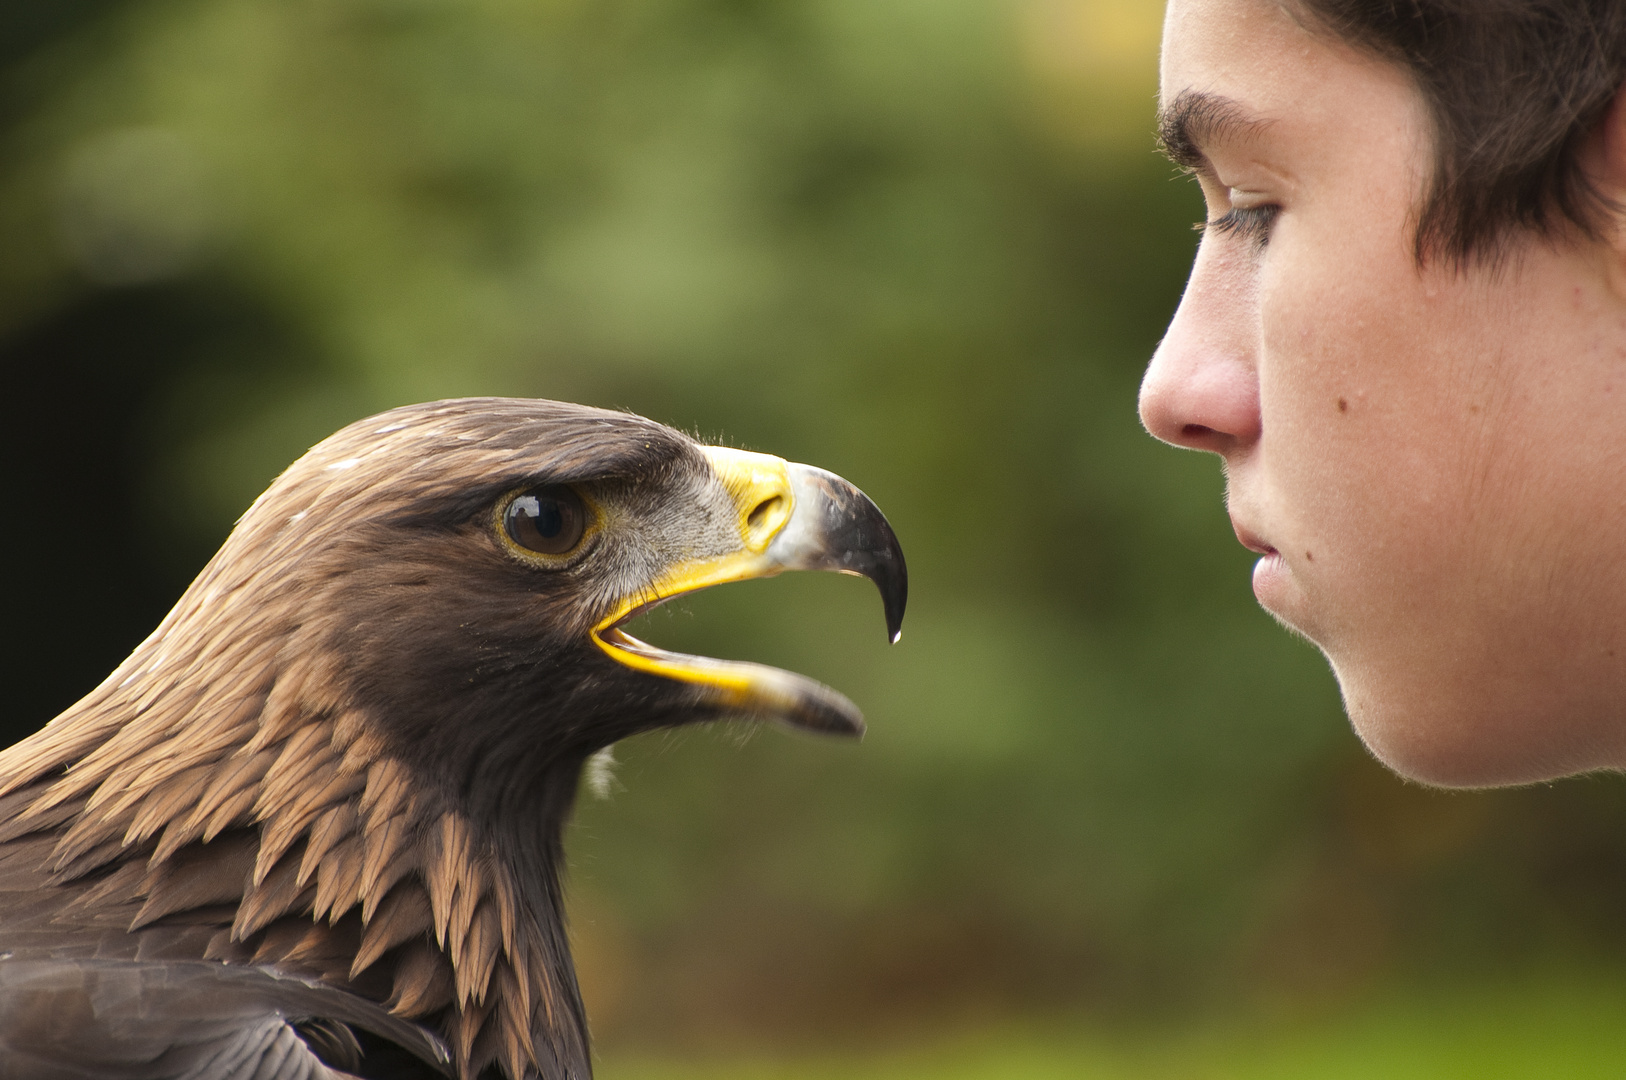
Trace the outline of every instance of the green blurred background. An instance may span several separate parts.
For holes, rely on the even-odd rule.
[[[1326,665],[1255,608],[1211,460],[1158,447],[1134,418],[1137,378],[1179,296],[1201,201],[1151,149],[1160,4],[1126,0],[6,0],[0,11],[0,461],[4,470],[5,736],[21,737],[89,688],[156,622],[256,493],[306,446],[359,415],[409,401],[460,394],[531,394],[629,408],[703,436],[833,468],[873,494],[909,552],[914,591],[903,644],[889,649],[867,584],[820,574],[733,586],[651,615],[644,632],[665,644],[805,670],[849,692],[872,723],[861,745],[722,726],[623,744],[615,792],[583,806],[569,837],[574,928],[604,1077],[1620,1076],[1626,1056],[1626,791],[1612,778],[1480,795],[1406,787],[1368,759],[1346,727]]]

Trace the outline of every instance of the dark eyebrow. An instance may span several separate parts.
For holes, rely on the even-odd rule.
[[[1187,89],[1180,92],[1173,101],[1159,110],[1157,124],[1159,149],[1180,167],[1195,170],[1205,168],[1209,163],[1203,148],[1217,140],[1249,134],[1267,125],[1269,121],[1255,115],[1235,100],[1211,93]]]

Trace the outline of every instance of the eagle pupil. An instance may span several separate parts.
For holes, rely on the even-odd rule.
[[[534,489],[515,498],[504,513],[504,526],[510,538],[521,547],[540,553],[557,555],[569,552],[578,545],[585,531],[586,511],[579,497],[570,488],[560,485],[550,485]]]
[[[542,536],[549,539],[557,537],[564,527],[564,515],[557,502],[532,499],[535,506],[534,515],[535,527]]]

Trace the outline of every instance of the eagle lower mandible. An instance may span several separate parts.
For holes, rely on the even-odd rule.
[[[405,407],[353,424],[312,449],[264,492],[162,624],[106,681],[32,737],[0,753],[0,1077],[45,1080],[482,1076],[582,1080],[591,1075],[584,1020],[561,917],[561,834],[587,757],[636,732],[723,717],[771,719],[823,732],[860,733],[863,721],[848,699],[810,679],[764,666],[675,654],[631,639],[620,624],[669,597],[711,585],[805,568],[864,574],[878,584],[894,641],[907,599],[904,557],[882,514],[858,489],[830,473],[763,455],[707,446],[642,417],[546,401],[482,398]]]

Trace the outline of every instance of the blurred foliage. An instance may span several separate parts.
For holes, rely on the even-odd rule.
[[[307,445],[365,412],[434,396],[512,392],[630,408],[710,438],[831,467],[867,489],[891,517],[909,554],[914,590],[903,644],[885,648],[877,604],[862,583],[820,575],[735,586],[650,615],[646,631],[665,645],[791,666],[844,689],[867,710],[872,732],[860,746],[733,728],[651,736],[621,747],[620,791],[584,808],[569,840],[582,975],[597,1029],[612,1046],[742,1037],[832,1038],[1082,1004],[1104,1013],[1182,1010],[1240,994],[1337,999],[1397,971],[1496,971],[1539,954],[1621,952],[1625,797],[1611,781],[1491,795],[1444,795],[1401,786],[1364,757],[1346,728],[1324,663],[1255,608],[1211,461],[1157,447],[1134,419],[1137,377],[1176,302],[1201,212],[1196,192],[1150,151],[1158,7],[1141,0],[82,0],[0,16],[0,375],[5,381],[8,735],[20,737],[86,690],[152,626],[256,493]]]
[[[1360,1002],[1333,1015],[1294,1019],[1279,1015],[1230,1016],[1226,1022],[1179,1026],[1131,1025],[1108,1030],[1084,1020],[1038,1022],[954,1036],[930,1046],[910,1045],[837,1052],[698,1058],[617,1055],[606,1061],[603,1073],[625,1080],[840,1080],[857,1075],[874,1080],[1366,1080],[1377,1075],[1390,1080],[1604,1080],[1618,1076],[1626,1042],[1620,1023],[1626,1004],[1619,972],[1607,977],[1573,971],[1538,975],[1522,985],[1404,992],[1380,1002]]]

